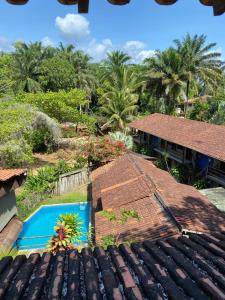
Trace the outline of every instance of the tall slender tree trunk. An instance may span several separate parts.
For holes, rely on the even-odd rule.
[[[184,107],[184,112],[186,117],[188,106],[189,92],[190,86],[190,82],[188,79],[186,89],[186,99]]]

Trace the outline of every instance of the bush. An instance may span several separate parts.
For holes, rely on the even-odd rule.
[[[179,165],[172,167],[170,171],[171,174],[178,182],[183,183],[187,183],[188,179],[188,171],[187,167],[186,167],[183,165]]]
[[[193,185],[196,189],[201,190],[202,189],[206,189],[208,186],[207,181],[204,179],[200,179],[196,181],[195,182]]]
[[[79,156],[76,160],[76,162],[74,166],[74,168],[79,170],[80,169],[84,168],[87,164],[88,163],[88,159],[82,156]]]
[[[117,131],[117,132],[110,134],[110,136],[109,137],[112,142],[116,142],[120,141],[121,142],[125,145],[127,149],[132,149],[133,147],[133,140],[132,136],[128,135],[127,135],[122,132]]]
[[[12,168],[19,167],[22,165],[30,163],[33,161],[32,154],[32,149],[30,145],[24,139],[21,139],[17,140],[11,140],[7,142],[0,146],[0,163],[2,167],[7,168]]]
[[[26,182],[23,186],[23,190],[20,195],[17,196],[17,205],[20,219],[26,218],[29,213],[43,200],[51,195],[56,183],[59,179],[60,175],[68,172],[73,170],[74,168],[68,165],[64,160],[60,160],[55,166],[49,166],[39,169],[37,174],[35,176],[31,173],[28,174]]]

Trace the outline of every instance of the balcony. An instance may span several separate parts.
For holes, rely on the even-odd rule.
[[[170,159],[171,159],[178,162],[179,163],[183,163],[187,164],[191,163],[191,161],[186,159],[184,159],[184,150],[178,150],[176,151],[170,148],[164,149],[166,148],[160,148],[162,147],[158,148],[156,147],[155,146],[154,151],[162,155],[164,155],[166,153]]]
[[[221,170],[213,168],[209,168],[208,171],[207,178],[212,181],[224,187],[225,187],[225,172]]]

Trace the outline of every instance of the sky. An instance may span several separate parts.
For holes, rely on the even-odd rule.
[[[130,5],[120,6],[114,6],[109,4],[107,0],[90,0],[90,8],[88,14],[77,14],[77,6],[66,6],[62,5],[56,0],[30,0],[27,5],[21,6],[16,6],[10,5],[4,0],[0,0],[0,50],[7,51],[11,51],[13,43],[17,40],[27,42],[42,41],[44,46],[57,46],[61,40],[65,44],[74,44],[77,49],[82,49],[92,57],[94,61],[98,61],[106,57],[107,52],[118,49],[125,51],[132,57],[133,62],[140,62],[147,57],[153,55],[155,50],[162,50],[172,45],[174,39],[180,39],[188,33],[193,34],[205,34],[208,38],[208,42],[217,42],[216,50],[221,51],[225,60],[225,14],[214,18],[212,8],[200,4],[199,0],[179,0],[175,5],[167,6],[158,5],[154,0],[131,0]]]

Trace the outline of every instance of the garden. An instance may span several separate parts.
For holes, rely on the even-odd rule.
[[[66,203],[87,200],[87,192],[74,191],[67,196],[54,196],[54,189],[60,175],[84,168],[92,170],[113,160],[129,150],[133,150],[143,154],[149,154],[147,149],[138,149],[134,147],[128,124],[133,120],[157,112],[170,114],[221,125],[225,124],[225,90],[224,63],[215,43],[208,43],[206,35],[187,35],[173,42],[169,48],[162,51],[156,51],[152,57],[146,59],[140,64],[133,64],[128,54],[118,50],[108,53],[107,58],[98,63],[93,62],[90,56],[71,45],[65,46],[61,44],[57,47],[43,46],[41,42],[28,43],[20,42],[15,43],[13,52],[0,52],[0,168],[24,168],[28,170],[27,181],[17,192],[17,204],[19,216],[23,221],[42,205]],[[73,235],[67,221],[62,218],[58,222],[56,234],[51,246],[53,250],[60,246],[58,239],[61,234],[68,239],[68,244],[73,240]],[[186,170],[174,165],[169,171],[179,182],[185,182]],[[121,217],[104,214],[114,222],[123,222],[122,218],[137,217],[134,212],[123,212]],[[163,169],[168,169],[164,158],[156,164]],[[115,242],[117,237],[105,237],[105,244]],[[197,182],[195,187],[202,188],[205,182]],[[189,102],[194,103],[190,108]]]

